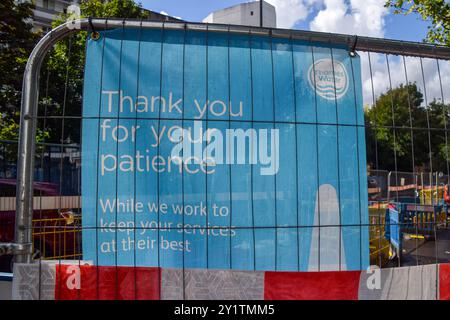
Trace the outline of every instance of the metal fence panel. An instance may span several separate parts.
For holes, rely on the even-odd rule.
[[[76,32],[67,25],[60,26],[43,38],[30,57],[24,79],[18,163],[17,168],[7,160],[10,142],[4,143],[1,172],[5,180],[17,178],[16,206],[5,196],[0,203],[4,212],[16,211],[15,244],[7,250],[14,251],[17,263],[29,263],[36,259],[53,259],[57,261],[55,272],[61,272],[65,260],[77,260],[74,265],[90,264],[109,275],[104,266],[180,268],[183,299],[197,296],[188,286],[187,279],[202,277],[189,268],[292,271],[363,270],[370,264],[384,267],[447,263],[448,229],[447,186],[449,178],[447,123],[450,49],[445,47],[334,34],[237,26],[143,21],[91,19],[79,21],[80,30],[99,31],[88,43],[83,108],[64,96],[62,115],[45,106],[38,111],[38,79],[44,57],[54,44]],[[219,166],[215,177],[202,172],[200,179],[192,178],[192,168],[172,162],[169,128],[183,127],[191,134],[197,125],[203,131],[213,128],[222,133],[232,129],[279,131],[279,172],[274,175],[261,175],[261,165],[253,162],[237,166],[229,163]],[[393,205],[399,212],[400,248],[390,244],[389,209]],[[35,144],[36,127],[45,129],[56,122],[62,132],[52,141]],[[172,166],[172,173],[157,170],[139,176],[136,154],[139,150],[146,166]],[[135,202],[153,202],[154,217],[140,218]],[[115,201],[106,220],[99,199],[109,197]],[[147,146],[153,133],[157,139],[167,135],[169,142],[159,141],[152,149]],[[178,206],[183,213],[171,219],[163,211]],[[108,130],[112,131],[115,141],[101,138]],[[244,150],[251,155],[257,145],[250,143]],[[122,206],[130,209],[125,218],[118,212]],[[249,107],[238,117],[240,103]],[[135,277],[150,275],[133,270]],[[120,275],[115,274],[117,296]],[[213,214],[225,207],[226,215]],[[109,167],[105,161],[115,161],[115,167]],[[214,240],[216,232],[221,235],[221,242]],[[196,103],[189,109],[185,100]],[[198,144],[207,148],[210,140]],[[102,252],[109,241],[109,253]],[[139,126],[147,131],[132,131]],[[118,204],[119,197],[129,200]]]

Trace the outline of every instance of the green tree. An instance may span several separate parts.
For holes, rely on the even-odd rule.
[[[450,2],[443,0],[387,0],[385,6],[394,9],[394,13],[399,14],[408,14],[415,13],[421,16],[422,19],[430,22],[431,24],[428,28],[427,41],[433,43],[450,45]]]
[[[17,158],[17,143],[19,131],[19,123],[22,77],[28,57],[41,34],[33,31],[31,21],[33,14],[32,10],[34,7],[30,2],[20,2],[13,0],[4,0],[0,2],[0,102],[0,144],[2,148],[1,159],[3,165],[7,165],[16,162]],[[39,141],[45,138],[46,134],[39,129],[37,137]]]
[[[379,96],[374,106],[365,110],[366,118],[368,153],[368,161],[373,167],[378,160],[378,169],[405,171],[410,173],[413,169],[413,159],[416,172],[419,168],[426,171],[433,165],[433,171],[446,171],[447,161],[449,152],[448,148],[450,141],[445,136],[444,128],[449,124],[450,118],[447,110],[449,106],[435,100],[427,106],[423,106],[423,96],[414,82],[406,85],[401,85]],[[432,162],[430,166],[430,145]],[[378,158],[376,158],[375,150],[378,154]],[[395,156],[398,162],[395,163]],[[375,149],[375,140],[377,144]]]
[[[0,111],[3,117],[12,117],[16,120],[18,117],[20,106],[22,78],[27,59],[30,53],[40,35],[32,31],[32,27],[30,20],[33,15],[32,11],[33,5],[27,2],[23,3],[19,3],[14,0],[2,0],[0,3],[0,71]]]
[[[446,0],[387,0],[385,6],[393,9],[394,13],[399,14],[417,14],[425,21],[430,23],[425,41],[432,43],[446,45],[450,45],[450,2]],[[443,130],[433,130],[428,133],[424,130],[421,131],[417,130],[417,138],[415,131],[414,140],[414,147],[423,149],[422,154],[426,156],[428,161],[430,149],[429,144],[431,147],[431,151],[433,170],[446,172],[448,167],[448,160],[450,155],[449,138]],[[428,118],[425,117],[431,128],[443,128],[448,127],[449,114],[448,109],[449,106],[435,100],[427,106],[428,114]],[[427,159],[419,159],[423,162]],[[420,155],[419,158],[424,158]]]
[[[19,129],[19,123],[12,117],[5,117],[0,119],[0,137],[2,149],[1,155],[4,165],[17,163],[17,140]],[[42,142],[49,138],[49,133],[38,128],[36,139],[37,142]],[[39,154],[43,147],[39,145],[37,148],[37,154]]]
[[[41,92],[40,109],[41,114],[45,114],[53,116],[81,116],[84,65],[85,61],[85,49],[88,32],[78,32],[69,38],[57,43],[44,64],[40,92]],[[86,0],[80,2],[81,17],[112,18],[124,18],[147,19],[149,15],[148,11],[142,9],[141,5],[136,3],[132,0],[113,0],[109,1],[95,0]],[[80,120],[70,118],[63,120],[51,117],[45,122],[46,130],[50,130],[50,142],[73,141],[80,142]],[[53,28],[66,22],[69,17],[68,15],[61,15],[53,24]]]
[[[450,158],[450,136],[443,130],[432,130],[430,136],[432,149],[433,161],[433,171],[441,171],[447,175],[447,168]],[[443,129],[446,128],[450,128],[450,122],[449,105],[435,100],[428,105],[430,127]]]
[[[71,141],[80,142],[80,121],[75,117],[62,120],[59,116],[79,116],[81,112],[81,105],[83,81],[83,69],[85,57],[85,47],[87,32],[78,32],[70,38],[57,43],[44,62],[41,73],[39,109],[39,115],[49,115],[47,119],[38,119],[37,141],[59,143]],[[42,34],[33,31],[32,22],[34,5],[30,2],[21,2],[13,0],[1,0],[0,5],[0,71],[0,114],[0,140],[9,141],[17,141],[19,133],[20,106],[23,75],[28,57]],[[113,0],[109,1],[95,0],[83,0],[80,4],[82,17],[136,18],[143,19],[148,18],[148,13],[132,0]],[[3,147],[3,161],[14,163],[17,159],[17,144],[4,142]],[[68,15],[62,15],[53,24],[53,28],[67,21]]]

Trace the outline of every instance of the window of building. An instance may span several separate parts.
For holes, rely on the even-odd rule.
[[[55,1],[53,0],[43,0],[43,8],[50,10],[54,10],[55,8]]]

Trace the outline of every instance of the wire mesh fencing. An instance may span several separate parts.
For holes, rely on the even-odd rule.
[[[71,266],[85,266],[81,275],[90,279],[91,292],[77,290],[75,296],[66,296],[66,276],[56,276],[53,298],[148,298],[163,297],[192,298],[192,272],[210,272],[210,278],[224,270],[247,271],[240,282],[257,283],[265,271],[339,271],[366,270],[370,265],[384,268],[434,265],[436,281],[438,264],[450,262],[449,193],[448,102],[450,98],[450,49],[429,45],[295,31],[202,24],[99,20],[89,26],[85,50],[78,45],[85,33],[71,35],[54,46],[41,70],[39,106],[33,120],[42,136],[34,151],[34,186],[31,232],[33,260],[64,272]],[[3,242],[13,241],[14,196],[16,169],[8,141],[0,151],[2,170],[1,227],[5,229]],[[53,51],[67,56],[67,64],[61,68],[50,64]],[[177,283],[166,295],[156,283],[167,277]],[[62,80],[57,93],[49,90],[53,77]],[[215,281],[204,275],[205,287]],[[10,268],[9,260],[2,268]]]

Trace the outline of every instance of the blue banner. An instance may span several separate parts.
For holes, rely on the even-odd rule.
[[[82,164],[83,258],[99,265],[114,265],[257,270],[364,270],[369,265],[368,211],[364,120],[359,57],[351,57],[345,48],[287,39],[188,30],[120,29],[102,32],[99,40],[88,39],[82,126]]]
[[[391,244],[398,250],[400,249],[401,239],[399,212],[395,206],[391,204],[390,204],[387,210],[387,221],[386,228],[388,228],[386,234]]]

